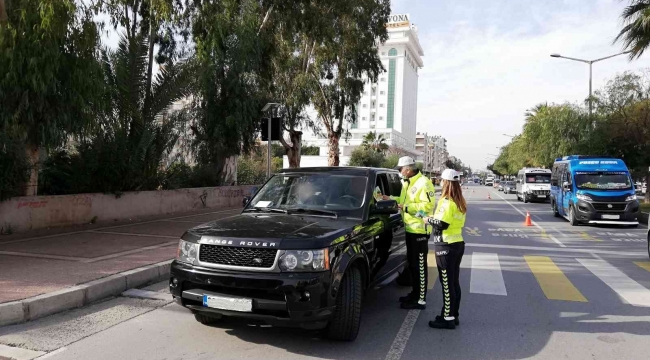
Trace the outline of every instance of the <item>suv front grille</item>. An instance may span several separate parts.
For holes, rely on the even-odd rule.
[[[595,210],[600,211],[624,211],[626,207],[627,204],[623,203],[614,203],[610,204],[606,203],[592,203],[593,206]]]
[[[222,246],[205,244],[201,244],[199,252],[199,261],[201,262],[219,265],[223,265],[243,267],[264,268],[269,268],[273,267],[278,249],[267,249],[239,247]]]
[[[550,194],[550,190],[532,190],[532,193],[535,195],[548,195]]]

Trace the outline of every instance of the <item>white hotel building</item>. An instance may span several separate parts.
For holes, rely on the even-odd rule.
[[[389,145],[398,147],[416,157],[420,154],[416,149],[416,135],[418,72],[423,66],[422,58],[424,54],[419,42],[416,25],[410,23],[410,17],[407,13],[400,15],[391,15],[387,25],[388,40],[377,48],[385,71],[380,74],[376,83],[367,82],[361,99],[357,108],[358,114],[356,124],[346,124],[351,135],[347,141],[342,138],[340,144],[340,165],[346,165],[354,148],[358,147],[367,133],[373,131],[383,135]],[[301,156],[301,167],[326,166],[328,148],[326,134],[317,135],[309,129],[304,129],[303,140],[307,145],[315,145],[320,147],[320,156]],[[312,110],[309,115],[314,119],[318,114]],[[285,155],[284,164],[288,168],[288,161]]]

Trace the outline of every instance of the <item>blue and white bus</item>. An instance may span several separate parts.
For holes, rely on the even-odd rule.
[[[622,160],[610,157],[572,155],[556,159],[553,167],[551,179],[551,203],[553,212],[556,217],[565,217],[573,226],[581,224],[616,224],[634,226],[638,226],[639,207],[633,183],[628,168]]]

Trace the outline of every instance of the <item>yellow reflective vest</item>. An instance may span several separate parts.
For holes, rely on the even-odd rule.
[[[426,226],[422,218],[414,216],[420,211],[424,211],[425,216],[432,216],[435,202],[435,189],[432,182],[420,172],[409,179],[403,180],[401,195],[397,198],[391,197],[403,206],[402,211],[402,216],[405,226],[406,232],[417,234],[431,234],[432,230],[432,226]]]
[[[442,231],[442,241],[446,243],[455,243],[464,241],[462,234],[462,229],[465,223],[466,215],[460,211],[454,201],[448,198],[441,198],[439,201],[433,218],[449,224],[447,229]]]

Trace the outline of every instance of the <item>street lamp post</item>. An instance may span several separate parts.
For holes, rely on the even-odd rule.
[[[513,138],[517,137],[512,135],[507,134],[501,134],[504,136],[512,138]]]
[[[271,147],[272,139],[272,129],[271,125],[272,119],[272,113],[273,111],[281,105],[277,103],[268,103],[263,107],[262,112],[268,116],[268,134],[267,143],[268,147],[267,152],[267,179],[271,178],[271,157],[272,145]],[[282,136],[282,134],[279,135]]]
[[[627,54],[632,51],[626,51],[598,59],[592,60],[587,60],[569,57],[566,57],[556,53],[549,55],[552,57],[557,58],[561,58],[580,62],[587,63],[589,66],[589,113],[590,119],[592,114],[592,65],[597,62],[612,58],[621,55]]]

